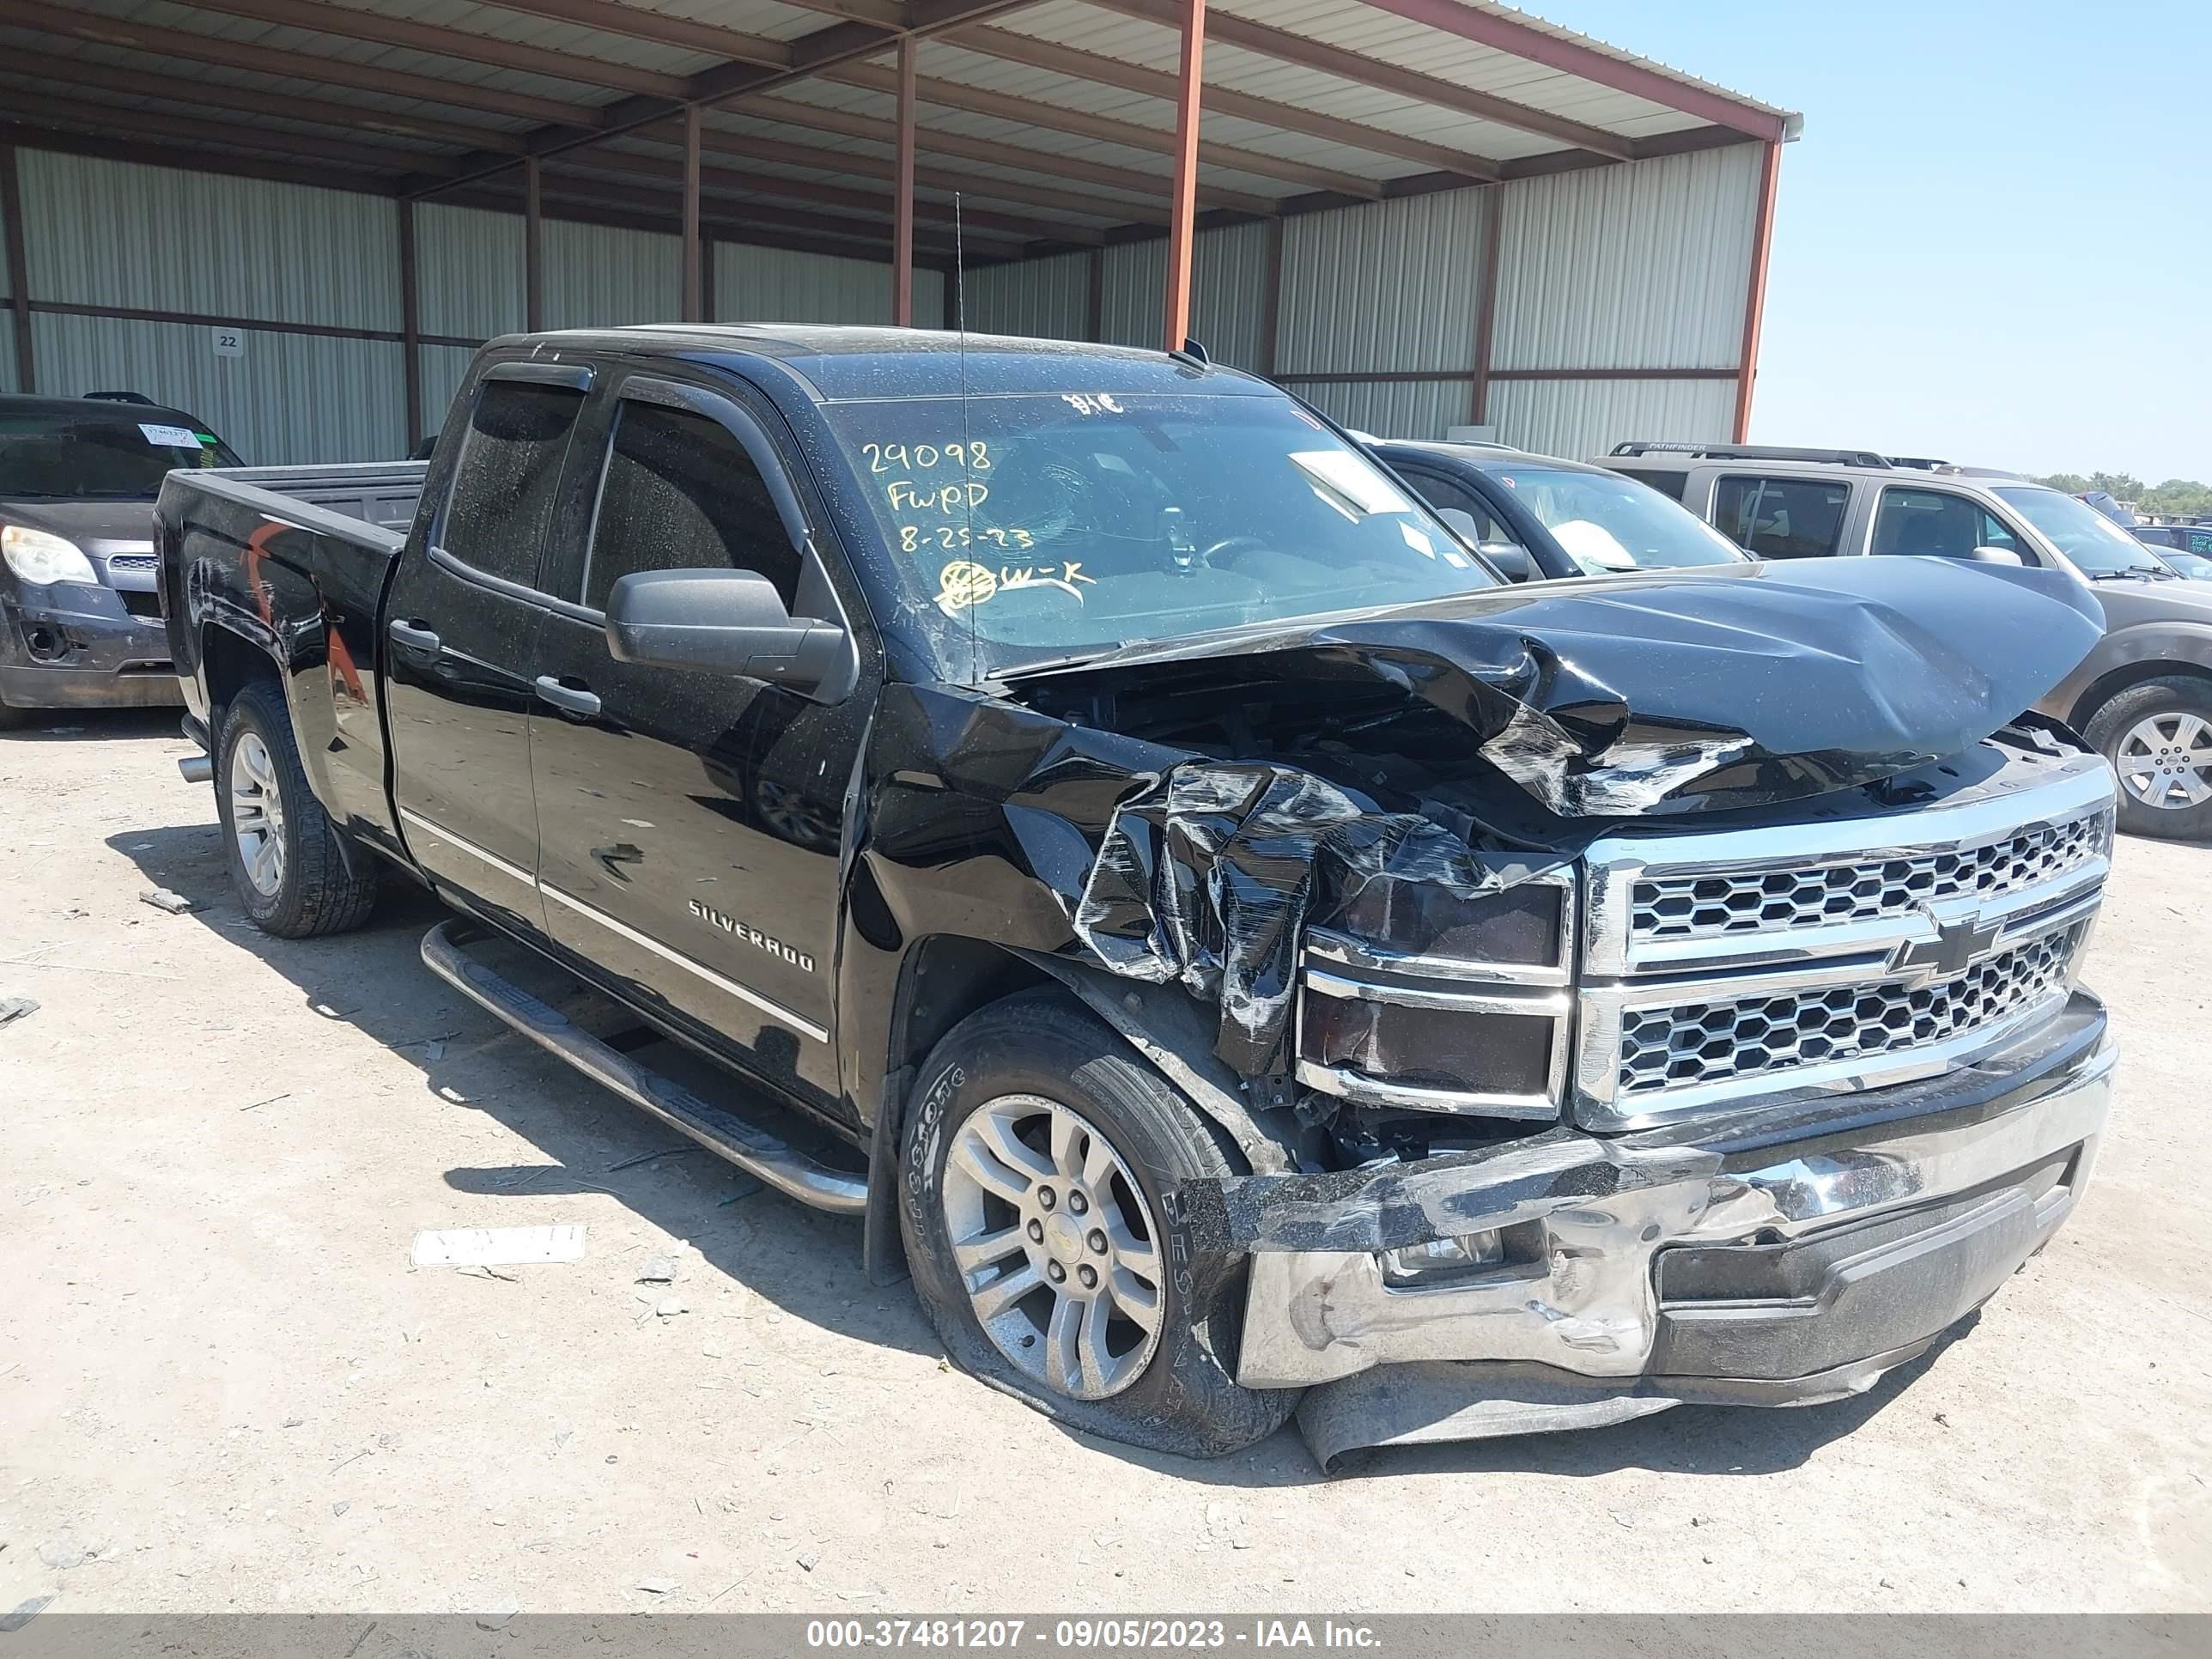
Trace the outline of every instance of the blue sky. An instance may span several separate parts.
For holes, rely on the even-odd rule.
[[[1752,437],[1758,441],[1863,447],[2028,471],[2127,471],[2153,483],[2174,476],[2212,481],[2212,3],[2143,0],[1808,3],[1804,0],[1529,0],[1533,14],[1805,115],[1804,136],[1784,150]]]

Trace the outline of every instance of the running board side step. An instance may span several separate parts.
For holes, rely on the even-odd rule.
[[[868,1184],[866,1176],[836,1170],[815,1162],[774,1135],[708,1103],[586,1031],[550,1006],[467,954],[469,938],[483,934],[456,919],[432,927],[422,941],[421,955],[427,967],[474,1002],[580,1072],[791,1198],[830,1212],[859,1216],[866,1209]]]

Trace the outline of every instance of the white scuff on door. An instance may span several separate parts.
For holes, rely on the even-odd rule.
[[[416,1235],[412,1260],[416,1267],[488,1267],[574,1263],[584,1259],[587,1228],[580,1223],[522,1227],[425,1231]]]

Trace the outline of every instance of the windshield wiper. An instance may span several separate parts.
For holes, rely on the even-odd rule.
[[[2167,574],[2156,568],[2145,565],[2125,567],[2118,569],[2093,573],[2087,579],[2092,581],[2107,581],[2139,578],[2156,580]]]

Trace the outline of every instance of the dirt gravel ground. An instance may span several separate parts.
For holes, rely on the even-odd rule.
[[[403,897],[358,936],[288,945],[246,923],[219,862],[210,790],[179,781],[173,724],[150,714],[0,737],[0,990],[43,1005],[0,1031],[0,1606],[51,1593],[58,1612],[921,1611],[2085,1610],[2212,1610],[2212,1217],[2198,1184],[2212,1157],[2203,1067],[2212,848],[2125,842],[2090,968],[2125,1043],[2114,1123],[2072,1225],[1998,1295],[1972,1333],[1857,1401],[1785,1413],[1687,1408],[1591,1433],[1380,1453],[1326,1480],[1292,1433],[1213,1465],[1156,1458],[1083,1438],[948,1370],[907,1288],[872,1289],[860,1273],[858,1224],[812,1215],[696,1152],[614,1167],[680,1139],[507,1034],[422,969],[416,947],[436,907]],[[410,1266],[417,1229],[583,1223],[585,1260],[484,1277]],[[673,1255],[673,1286],[636,1285],[643,1263]],[[198,907],[168,915],[138,896],[160,885]]]

